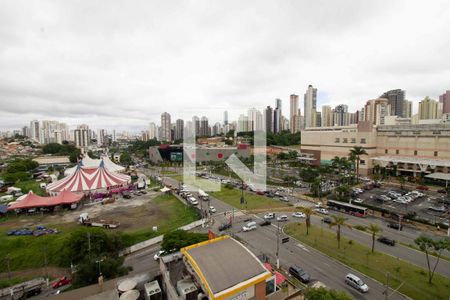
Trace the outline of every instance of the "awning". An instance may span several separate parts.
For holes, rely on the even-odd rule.
[[[70,204],[78,202],[83,198],[83,194],[77,194],[69,191],[65,191],[61,192],[58,196],[50,197],[43,197],[36,195],[31,191],[21,200],[16,202],[12,205],[8,207],[8,210],[23,209],[39,207],[48,207],[66,204]]]

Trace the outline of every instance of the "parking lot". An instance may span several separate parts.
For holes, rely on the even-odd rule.
[[[444,224],[448,225],[450,196],[432,191],[404,190],[397,187],[391,187],[384,185],[383,186],[369,190],[364,190],[363,193],[356,195],[356,197],[362,199],[364,204],[379,207],[387,210],[393,213],[405,215],[415,215],[416,218],[425,220],[433,224]],[[389,196],[390,191],[391,192],[399,193],[400,197]],[[410,201],[405,201],[402,199],[408,199],[409,197]],[[417,197],[417,195],[422,195],[424,196]]]

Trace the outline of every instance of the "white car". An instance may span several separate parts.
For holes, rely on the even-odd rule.
[[[264,215],[264,219],[268,220],[272,219],[276,218],[275,217],[274,213],[266,213],[268,214]]]
[[[282,196],[281,198],[280,196],[280,201],[289,202],[289,200],[287,196]]]
[[[361,292],[365,293],[368,292],[369,288],[360,278],[353,274],[350,273],[346,275],[345,282],[349,285],[358,290]]]
[[[277,216],[277,221],[283,222],[284,221],[288,221],[288,216],[286,215],[282,215],[278,217]]]
[[[354,199],[352,202],[357,203],[363,203],[363,199],[359,198]]]
[[[291,215],[294,217],[299,218],[304,218],[307,216],[302,212],[295,212]]]
[[[328,215],[328,210],[324,208],[319,208],[315,209],[316,211],[317,212],[323,214]]]
[[[210,206],[209,209],[209,210],[211,213],[215,213],[216,211],[215,207],[214,206]]]
[[[156,261],[166,252],[163,250],[161,250],[157,252],[154,256],[154,260]]]

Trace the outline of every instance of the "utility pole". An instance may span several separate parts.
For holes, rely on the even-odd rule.
[[[277,218],[277,242],[276,259],[276,264],[278,270],[280,268],[279,255],[279,221]]]
[[[385,293],[385,299],[388,300],[389,298],[389,272],[387,272],[386,275],[386,289],[384,293]]]
[[[49,285],[49,279],[47,265],[48,265],[47,254],[47,245],[44,245],[44,264],[46,280],[47,288]]]

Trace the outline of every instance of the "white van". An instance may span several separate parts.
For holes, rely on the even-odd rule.
[[[258,227],[256,227],[256,222],[252,221],[254,222],[250,222],[246,224],[246,225],[242,227],[243,231],[245,232],[249,231],[254,230]]]
[[[345,280],[346,284],[347,284],[360,291],[361,292],[365,293],[368,292],[369,288],[360,278],[353,274],[349,273],[346,276]]]
[[[188,199],[191,204],[194,205],[198,205],[198,202],[196,198],[192,197],[191,197]]]
[[[0,202],[6,202],[14,200],[14,196],[12,195],[4,195],[6,196],[1,196],[0,198]]]

